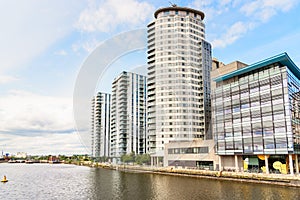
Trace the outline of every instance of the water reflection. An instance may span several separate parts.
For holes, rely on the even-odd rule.
[[[127,173],[118,171],[99,169],[95,170],[95,177],[99,177],[103,180],[96,182],[94,188],[98,188],[95,192],[97,193],[97,197],[103,199],[146,199],[159,200],[172,199],[176,200],[187,199],[226,199],[224,200],[241,199],[245,200],[250,199],[295,199],[300,199],[300,195],[297,188],[292,188],[261,184],[246,183],[242,182],[222,181],[207,179],[161,175],[153,174],[131,173]],[[99,185],[101,184],[110,185],[106,190],[99,190]]]
[[[0,184],[0,199],[106,199],[116,199],[133,200],[138,199],[161,200],[170,199],[174,200],[191,199],[204,199],[208,200],[219,199],[229,200],[240,199],[247,200],[253,199],[257,200],[264,199],[268,200],[279,199],[300,199],[300,195],[299,188],[283,187],[270,185],[228,181],[221,181],[208,179],[151,174],[135,173],[127,173],[119,171],[92,168],[69,165],[53,165],[39,164],[35,165],[17,164],[0,164],[0,175],[6,174],[10,181],[5,184]]]

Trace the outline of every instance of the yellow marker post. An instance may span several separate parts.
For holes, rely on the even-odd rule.
[[[4,174],[4,176],[2,180],[0,181],[5,183],[6,182],[8,182],[8,181],[5,175]]]

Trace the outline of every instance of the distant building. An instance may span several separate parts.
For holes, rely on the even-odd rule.
[[[112,84],[111,122],[110,153],[110,157],[112,157],[114,162],[119,161],[120,157],[125,154],[129,154],[133,152],[136,154],[143,154],[147,152],[146,111],[146,96],[147,92],[146,85],[146,77],[138,74],[124,71],[119,76],[115,78]]]
[[[235,71],[239,69],[243,68],[247,66],[248,65],[239,61],[235,61],[229,64],[225,64],[219,61],[215,58],[213,58],[212,61],[212,65],[211,78],[213,79],[226,74],[230,72]],[[211,83],[211,88],[213,92],[216,88],[216,82],[212,80]]]
[[[300,106],[299,102],[300,96],[300,70],[293,62],[286,53],[283,53],[248,66],[237,61],[235,67],[224,65],[214,68],[216,70],[225,72],[215,78],[216,86],[213,95],[213,110],[214,122],[213,131],[215,136],[216,146],[216,153],[220,158],[220,169],[235,169],[236,171],[249,170],[259,170],[268,173],[277,171],[277,172],[294,174],[294,168],[299,174],[299,167],[298,156],[300,153],[300,119],[299,110]]]
[[[96,158],[105,157],[109,157],[110,155],[110,113],[111,95],[106,93],[98,92],[96,96],[92,99],[92,105],[91,126],[92,142],[91,146],[92,148],[92,156]]]
[[[54,156],[50,155],[48,161],[51,163],[55,162],[59,162],[60,161],[58,156]]]
[[[23,152],[17,152],[15,156],[14,157],[18,159],[25,159],[27,157],[27,153]]]
[[[181,141],[188,141],[208,139],[212,139],[211,128],[210,74],[212,62],[211,53],[211,45],[205,39],[205,34],[204,13],[200,11],[188,8],[175,6],[158,9],[154,14],[155,20],[148,24],[148,97],[148,120],[149,150],[152,155],[160,158],[152,158],[155,160],[164,158],[164,149],[166,144],[170,142]]]

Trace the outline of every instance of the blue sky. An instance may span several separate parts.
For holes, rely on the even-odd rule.
[[[72,97],[76,78],[85,60],[96,47],[104,41],[122,32],[145,27],[153,18],[153,13],[157,8],[171,5],[168,1],[118,0],[90,0],[86,1],[48,0],[37,1],[33,0],[22,1],[13,0],[1,2],[0,11],[0,21],[1,27],[0,38],[0,148],[7,152],[15,153],[19,151],[23,151],[33,154],[64,154],[83,153],[87,152],[81,143],[74,125],[72,105]],[[300,56],[299,52],[300,40],[300,0],[198,0],[186,1],[172,0],[179,6],[186,6],[205,11],[206,39],[213,44],[213,56],[226,63],[238,60],[250,64],[282,52],[287,52],[296,64],[300,67]],[[123,70],[130,70],[145,64],[144,52],[137,52],[122,57],[111,65],[110,76],[99,82],[98,89],[109,91],[109,79]]]

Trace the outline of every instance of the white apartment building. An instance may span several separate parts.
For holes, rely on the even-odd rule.
[[[110,135],[110,111],[111,95],[106,93],[98,92],[96,96],[92,99],[92,106],[91,123],[92,143],[91,148],[92,146],[92,156],[96,158],[105,157],[109,157]]]
[[[174,5],[173,7],[162,8],[157,10],[154,14],[155,20],[148,24],[148,77],[147,81],[148,91],[147,107],[148,111],[148,122],[149,152],[163,157],[164,145],[167,143],[177,141],[191,141],[197,139],[212,139],[210,123],[211,119],[210,85],[211,55],[211,44],[205,41],[205,34],[204,13],[200,11],[183,7],[178,7]]]
[[[112,84],[112,93],[111,116],[111,139],[110,155],[113,159],[114,163],[120,160],[118,159],[124,154],[128,154],[132,152],[138,154],[142,154],[147,152],[146,140],[147,138],[146,125],[146,93],[147,95],[146,86],[146,77],[142,75],[123,71],[119,76],[115,78]]]

